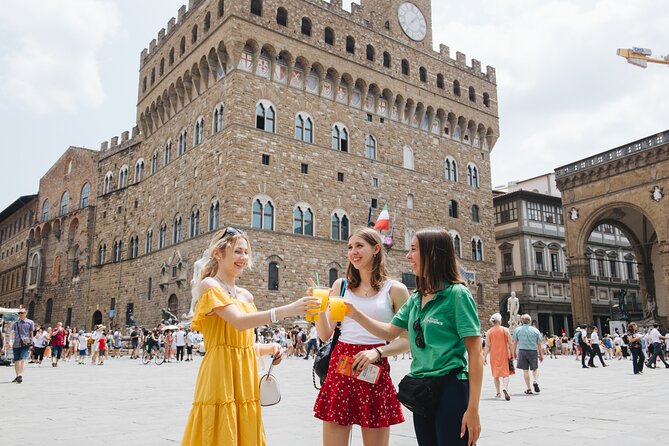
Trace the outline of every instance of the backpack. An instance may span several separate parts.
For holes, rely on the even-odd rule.
[[[304,331],[301,335],[301,342],[307,342],[307,336],[305,332]]]

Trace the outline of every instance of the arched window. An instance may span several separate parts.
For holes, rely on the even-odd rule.
[[[482,261],[483,259],[483,252],[481,238],[474,236],[471,241],[472,255],[472,260],[478,261]]]
[[[262,5],[262,0],[251,0],[250,11],[251,14],[258,16],[262,16],[262,9],[263,3]]]
[[[134,259],[138,257],[139,253],[139,239],[136,235],[135,237],[131,237],[130,242],[129,255],[129,259]]]
[[[277,24],[281,26],[287,26],[288,14],[286,9],[282,7],[277,8],[276,20]]]
[[[147,79],[146,75],[143,79],[142,87],[142,91],[143,93],[146,92],[147,86]]]
[[[141,182],[143,178],[145,163],[143,159],[139,159],[136,163],[135,169],[134,182],[137,183]]]
[[[448,213],[449,217],[454,218],[458,218],[458,202],[454,200],[449,200],[448,203]]]
[[[265,131],[275,133],[275,111],[274,106],[270,103],[266,101],[262,101],[257,104],[256,109],[256,128]]]
[[[299,113],[295,119],[295,139],[309,143],[313,143],[313,122],[312,117],[305,113]]]
[[[453,240],[454,247],[455,253],[458,257],[461,257],[461,238],[459,234],[455,231],[448,231],[451,236]]]
[[[401,64],[401,70],[403,75],[407,75],[407,77],[410,73],[410,68],[409,63],[407,59],[402,59]]]
[[[307,36],[311,36],[312,32],[312,24],[309,18],[305,17],[303,17],[301,23],[301,32],[302,34]]]
[[[182,130],[178,137],[178,156],[182,156],[186,153],[187,133],[187,129],[183,129],[185,130]]]
[[[152,175],[156,173],[158,169],[158,154],[157,150],[153,152],[151,159],[151,173]]]
[[[66,191],[62,194],[60,204],[59,215],[62,216],[68,213],[69,203],[69,193]]]
[[[222,130],[224,121],[223,115],[224,109],[224,104],[219,104],[215,109],[213,117],[213,133],[216,133]]]
[[[325,43],[329,45],[333,45],[334,44],[335,36],[334,31],[331,27],[327,27],[325,28],[324,37]]]
[[[50,206],[50,202],[47,198],[43,203],[42,210],[41,221],[44,222],[48,221],[49,219]],[[107,178],[105,178],[105,186],[106,184]]]
[[[52,299],[48,299],[46,303],[45,317],[44,322],[46,324],[50,324],[51,322],[52,317],[53,301]]]
[[[355,53],[355,39],[351,36],[347,36],[346,41],[346,52],[353,54]]]
[[[274,230],[274,205],[268,197],[259,197],[254,200],[252,208],[252,228],[259,229]]]
[[[195,237],[199,235],[200,217],[200,215],[199,210],[196,209],[191,212],[189,226],[189,237],[191,238]]]
[[[366,48],[366,57],[368,61],[374,61],[375,59],[375,51],[374,47],[370,44],[368,44]]]
[[[339,270],[338,272],[337,268],[331,268],[330,267],[328,277],[329,275],[329,286],[331,287],[338,278],[339,274]]]
[[[270,262],[268,270],[268,290],[279,290],[279,267],[278,263],[274,262]]]
[[[348,152],[349,150],[348,139],[349,133],[347,128],[343,124],[337,123],[332,126],[332,149],[344,152]]]
[[[185,54],[186,48],[186,41],[185,37],[182,37],[180,43],[180,56],[182,56]]]
[[[180,216],[176,216],[173,225],[173,244],[177,244],[177,243],[181,242],[182,237],[181,233],[182,225],[182,220]]]
[[[407,169],[413,170],[414,168],[414,154],[413,150],[409,147],[405,146],[403,150],[403,167]]]
[[[41,259],[39,253],[34,253],[31,259],[29,274],[29,285],[31,286],[38,285],[39,281],[41,269]]]
[[[469,87],[469,98],[470,102],[476,102],[476,95],[474,87]]]
[[[480,184],[479,183],[479,175],[477,166],[473,164],[469,164],[468,167],[468,185],[475,188],[478,188]]]
[[[312,209],[307,205],[299,205],[295,207],[294,214],[294,221],[293,230],[294,234],[314,236],[314,215]]]
[[[440,89],[444,89],[444,78],[443,74],[438,74],[436,83],[438,88]]]
[[[167,227],[166,223],[163,222],[160,227],[159,232],[158,248],[161,249],[165,247],[166,245],[166,235]]]
[[[481,222],[480,221],[479,216],[479,207],[476,205],[472,205],[471,212],[471,216],[472,222],[477,223]]]
[[[425,67],[420,67],[419,69],[419,73],[420,81],[423,82],[427,82],[427,71]]]
[[[152,252],[152,240],[153,236],[152,229],[149,229],[146,234],[145,249],[145,254],[148,254]]]
[[[383,66],[386,68],[390,68],[391,66],[391,57],[389,53],[388,52],[384,52],[383,55]]]
[[[455,160],[451,157],[447,157],[444,164],[445,179],[452,182],[457,182],[458,173],[457,172],[457,164]]]
[[[375,138],[371,135],[367,135],[365,142],[365,156],[367,159],[376,160],[377,158],[377,143]]]
[[[408,194],[407,196],[406,207],[408,209],[413,209],[414,205],[414,197],[412,194]]]
[[[120,240],[114,243],[113,262],[116,263],[121,261],[122,260],[122,256],[123,242]]]
[[[171,161],[171,140],[169,140],[165,143],[164,150],[164,166],[168,165]]]
[[[198,34],[198,29],[197,25],[194,25],[191,32],[191,41],[193,44],[197,42]]]
[[[218,16],[219,18],[223,16],[225,12],[225,0],[219,0],[218,3],[218,9],[217,7]]]
[[[104,244],[100,244],[98,250],[98,265],[102,265],[105,263],[106,259],[106,245]]]
[[[128,183],[128,167],[129,166],[126,165],[122,166],[119,172],[119,179],[118,188],[121,189],[127,187]]]
[[[169,66],[172,66],[174,62],[175,58],[174,52],[174,48],[171,48],[170,52],[169,53],[168,62],[169,60]]]
[[[165,65],[165,60],[163,57],[160,62],[159,74],[161,77],[164,73]]]
[[[331,238],[334,240],[340,240],[344,241],[348,240],[349,234],[349,219],[345,212],[341,210],[337,210],[332,214],[331,221]]]
[[[203,143],[204,137],[204,117],[200,117],[196,122],[195,126],[194,139],[194,145],[198,145]]]
[[[490,97],[488,93],[483,93],[483,104],[484,106],[489,108],[490,106]]]
[[[152,68],[151,73],[150,82],[151,86],[153,86],[155,82],[155,68],[156,67]]]
[[[168,309],[172,314],[177,315],[178,311],[178,299],[176,295],[175,294],[171,294],[168,299]]]
[[[209,12],[207,12],[206,16],[205,14],[204,25],[204,32],[206,33],[210,30],[211,22],[211,13]]]
[[[219,202],[215,201],[210,205],[209,212],[209,223],[208,227],[209,231],[212,231],[218,229],[219,221]]]
[[[112,191],[113,177],[113,173],[109,170],[105,176],[103,188],[103,194],[107,194],[111,192]]]
[[[456,96],[460,96],[461,94],[460,85],[459,81],[455,80],[453,82],[453,94]]]

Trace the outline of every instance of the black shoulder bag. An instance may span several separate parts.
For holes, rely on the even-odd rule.
[[[337,322],[332,338],[321,346],[316,354],[312,371],[312,381],[316,390],[320,390],[326,378],[329,366],[331,355],[339,338],[341,331],[341,322]],[[340,297],[344,296],[346,288],[346,278],[342,282],[340,293]],[[318,376],[321,387],[317,386],[316,381],[316,376]]]
[[[441,397],[444,384],[451,380],[456,379],[458,375],[464,368],[458,368],[443,376],[434,378],[413,378],[408,375],[403,378],[399,384],[398,388],[397,399],[407,408],[417,415],[424,417],[428,417],[434,413]]]

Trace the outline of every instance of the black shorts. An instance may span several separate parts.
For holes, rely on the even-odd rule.
[[[516,368],[523,370],[534,370],[538,369],[538,351],[534,350],[519,350],[517,359],[517,363]]]
[[[186,346],[186,350],[188,355],[191,355],[192,354],[193,346]]]

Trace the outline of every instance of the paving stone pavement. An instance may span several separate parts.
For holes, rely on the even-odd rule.
[[[92,444],[133,445],[160,445],[179,444],[190,407],[200,358],[188,363],[142,364],[126,357],[107,361],[103,367],[62,362],[59,367],[26,368],[24,384],[9,383],[14,377],[13,368],[0,368],[0,445],[88,445]],[[666,420],[669,412],[669,369],[646,370],[643,375],[633,375],[630,361],[609,361],[609,368],[583,369],[573,358],[545,359],[541,367],[541,394],[529,396],[523,395],[524,386],[521,375],[511,377],[511,402],[496,399],[489,368],[485,372],[481,404],[482,434],[478,445],[548,446],[666,444],[669,437],[669,424]],[[263,415],[269,446],[317,446],[321,444],[321,423],[313,417],[312,410],[317,393],[312,384],[311,361],[290,358],[274,369],[282,389],[282,400],[278,406],[264,408]],[[416,445],[410,412],[405,411],[406,422],[391,428],[391,446]],[[397,383],[408,372],[410,361],[402,359],[391,362],[393,380]],[[354,428],[352,445],[362,445],[359,428]]]

